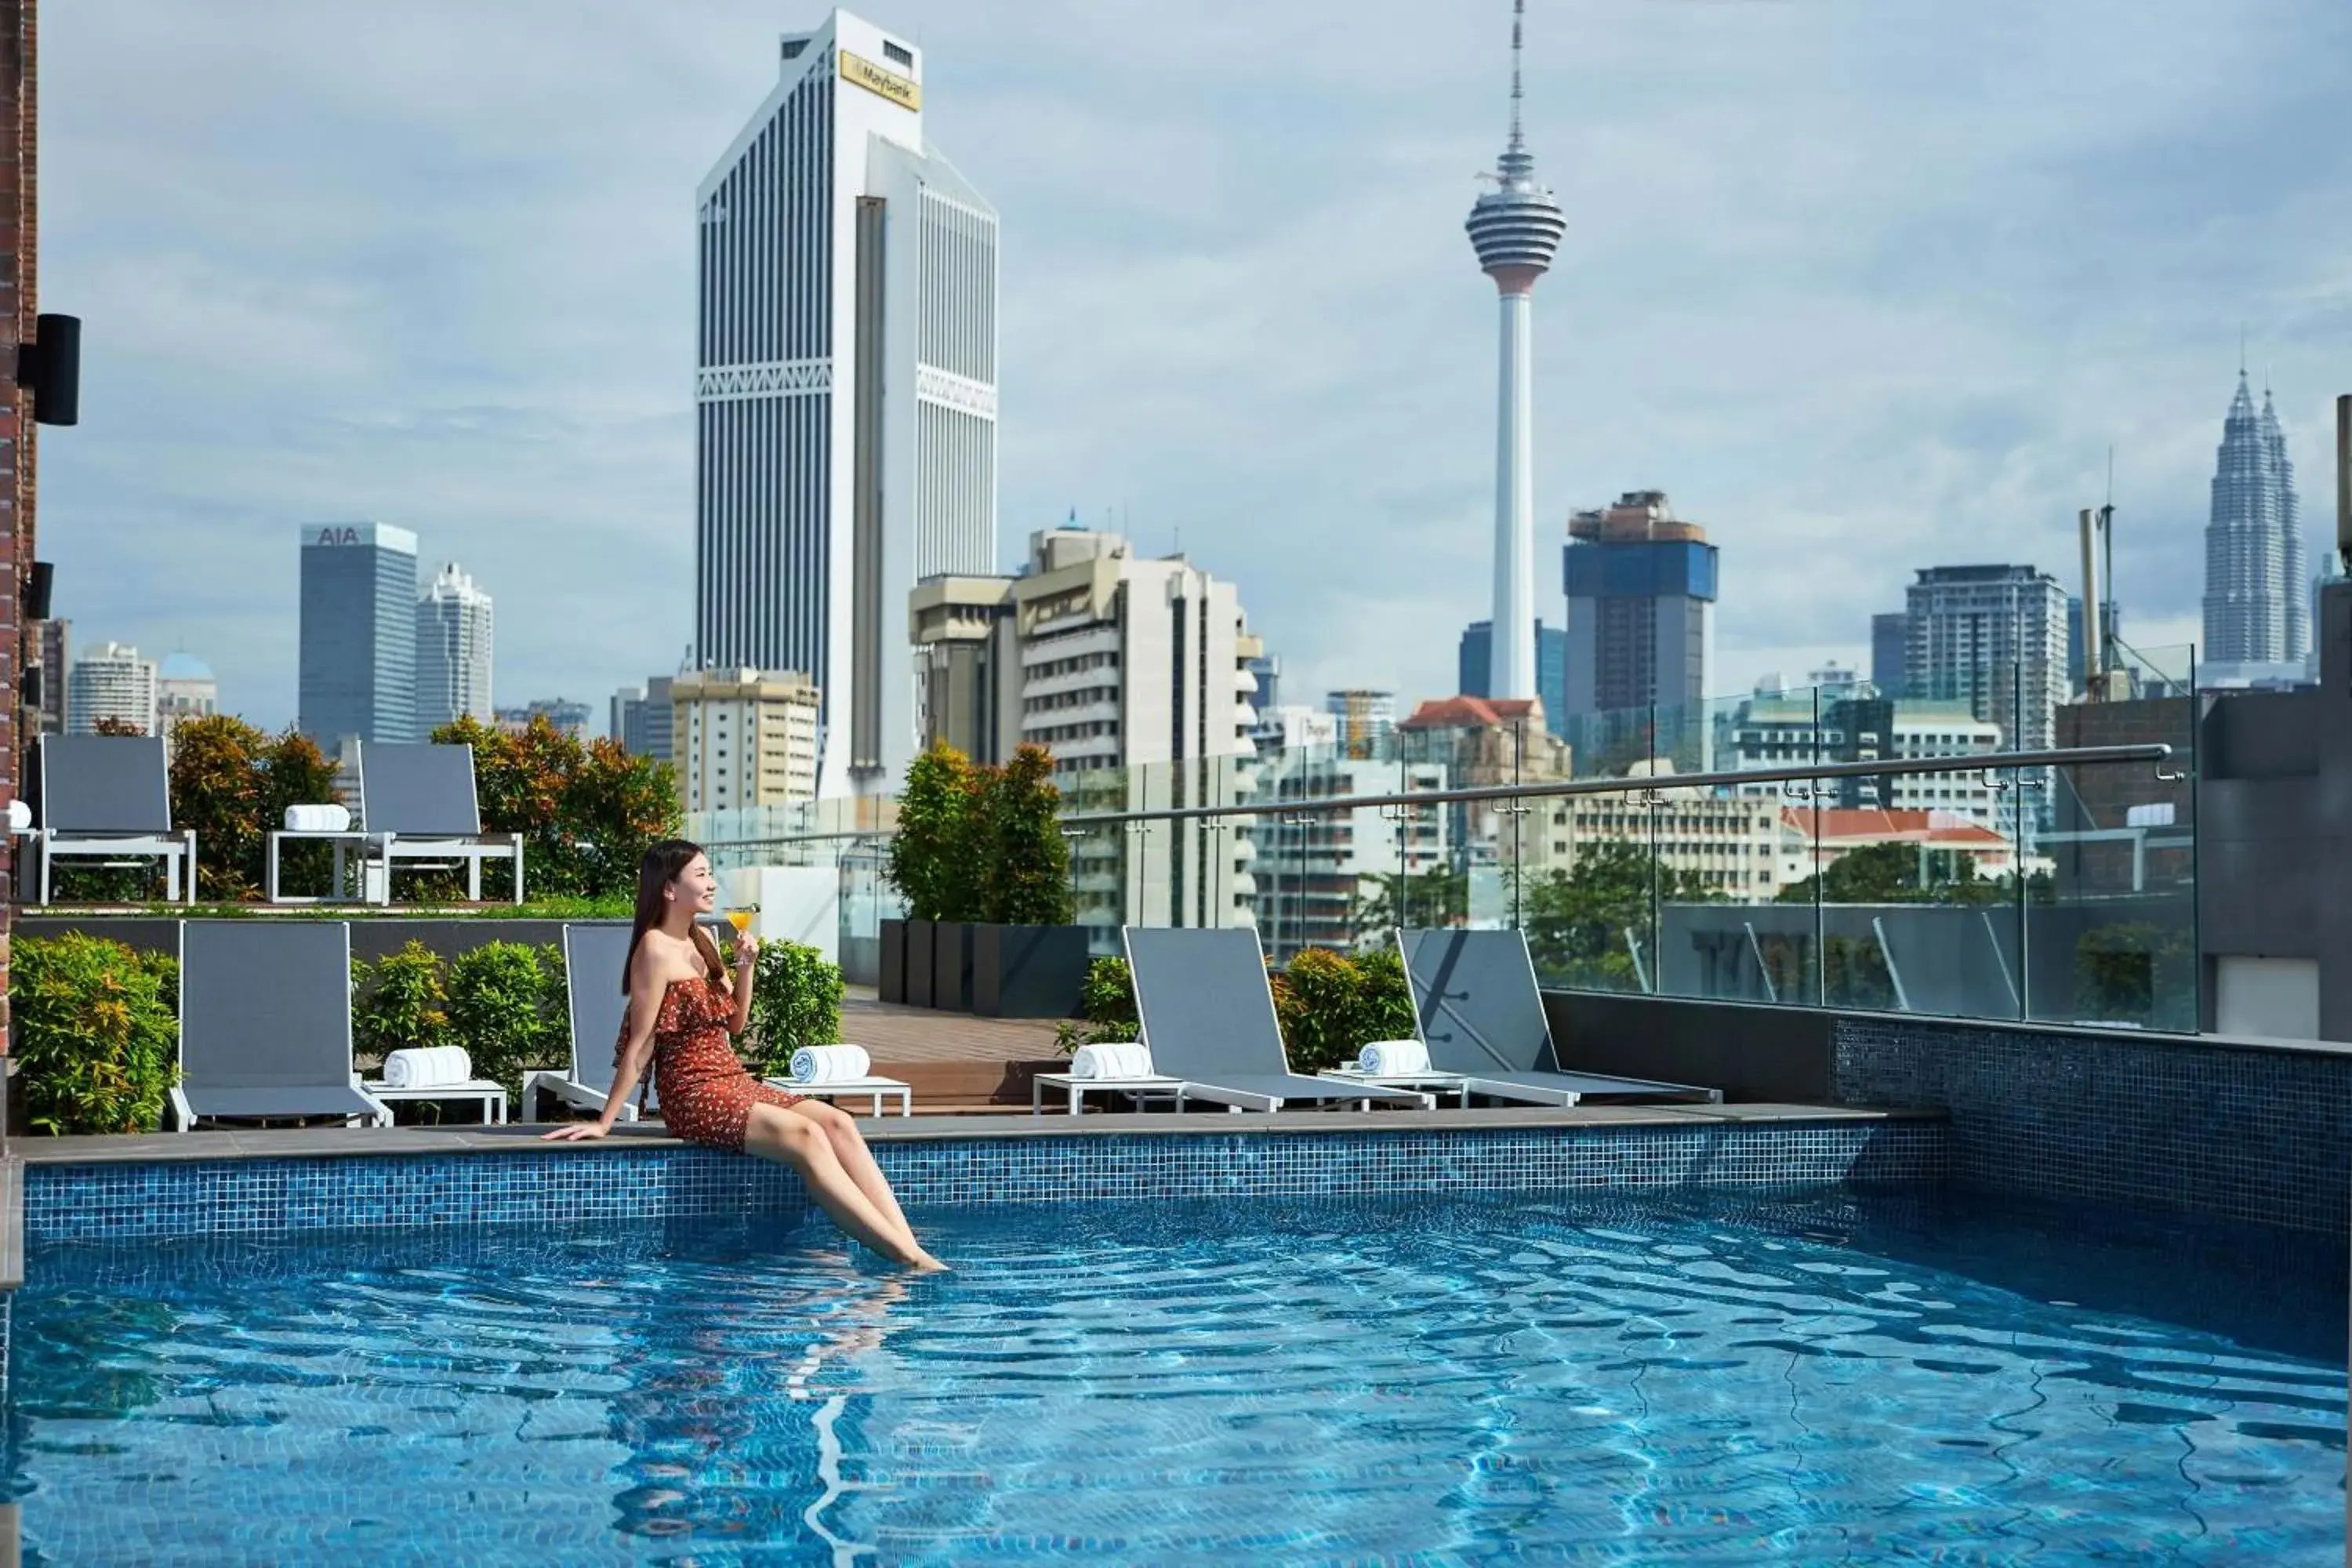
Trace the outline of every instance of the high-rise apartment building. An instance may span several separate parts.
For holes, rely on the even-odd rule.
[[[73,668],[68,728],[72,734],[94,734],[102,721],[113,721],[143,735],[155,733],[158,715],[158,674],[155,663],[141,658],[135,647],[107,642],[82,654]]]
[[[305,524],[300,536],[299,728],[332,756],[347,736],[386,744],[416,739],[417,538],[412,531],[380,522]]]
[[[1380,754],[1396,728],[1398,718],[1396,693],[1390,690],[1371,689],[1349,689],[1327,692],[1324,710],[1336,720],[1338,743],[1344,755],[1365,758]]]
[[[2285,667],[2277,672],[2289,679],[2300,676],[2312,643],[2308,573],[2293,471],[2281,426],[2268,390],[2258,415],[2242,368],[2217,457],[2206,542],[2202,661],[2227,667]],[[2264,672],[2258,668],[2242,673],[2257,680]]]
[[[419,597],[415,607],[417,732],[422,738],[464,716],[488,722],[495,711],[492,689],[493,644],[493,600],[453,562],[443,566]]]
[[[667,762],[673,760],[673,725],[672,677],[652,677],[644,686],[625,688],[612,697],[609,716],[609,733],[629,754]]]
[[[1538,622],[1534,632],[1537,664],[1536,695],[1543,705],[1547,728],[1553,735],[1566,734],[1568,640],[1565,630]],[[1486,698],[1497,695],[1492,689],[1492,622],[1484,620],[1471,623],[1460,637],[1457,651],[1457,689],[1460,695]]]
[[[1568,601],[1568,706],[1574,714],[1703,703],[1711,654],[1713,605],[1717,597],[1717,553],[1699,524],[1675,519],[1666,495],[1652,490],[1625,493],[1615,505],[1574,513],[1564,555],[1564,580]]]
[[[2071,698],[2067,679],[2066,595],[2055,578],[2027,564],[1923,568],[1907,592],[1906,687],[1913,700],[1962,703],[1974,718],[1990,721],[2018,749],[2042,750],[2053,745],[2056,708]]]
[[[913,44],[837,10],[821,28],[782,39],[780,79],[699,187],[695,663],[705,668],[807,671],[821,694],[819,791],[829,796],[894,789],[918,743],[917,694],[902,617],[916,582],[939,574],[987,574],[995,568],[998,245],[995,211],[923,137],[923,55]]]
[[[69,657],[72,626],[69,620],[53,619],[39,623],[38,637],[39,661],[43,674],[39,707],[39,729],[43,733],[63,733],[68,726],[70,679]]]
[[[730,810],[805,802],[817,798],[820,692],[803,675],[742,669],[688,671],[671,680],[675,765],[680,776],[685,810],[695,811]]]
[[[1146,560],[1119,534],[1060,527],[1034,533],[1019,577],[940,576],[923,582],[908,595],[909,633],[922,654],[927,731],[974,756],[1005,758],[1024,742],[1049,749],[1066,799],[1080,810],[1220,804],[1244,799],[1252,789],[1254,660],[1265,648],[1247,628],[1234,587],[1177,555]],[[1246,915],[1254,888],[1246,871],[1249,829],[1184,824],[1150,834],[1090,834],[1072,841],[1077,923],[1091,928],[1098,951],[1115,951],[1119,924],[1225,925]]]
[[[191,720],[213,716],[218,712],[218,690],[216,679],[209,666],[183,651],[168,655],[157,667],[157,694],[155,718],[152,732],[162,736],[172,750],[179,728]]]
[[[1496,493],[1491,625],[1504,627],[1499,647],[1489,655],[1491,696],[1523,700],[1538,696],[1538,649],[1530,632],[1537,623],[1532,428],[1532,293],[1536,282],[1549,268],[1566,232],[1566,216],[1552,193],[1536,180],[1534,159],[1525,146],[1520,112],[1523,0],[1515,0],[1511,50],[1510,129],[1490,190],[1478,196],[1465,226],[1482,268],[1496,284],[1500,312]]]

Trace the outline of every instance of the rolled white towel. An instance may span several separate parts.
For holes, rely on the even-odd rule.
[[[28,802],[19,798],[10,800],[7,807],[9,826],[13,832],[26,832],[32,828],[34,821],[33,811]]]
[[[1426,1046],[1419,1039],[1397,1039],[1370,1042],[1361,1047],[1358,1058],[1358,1069],[1368,1075],[1410,1075],[1428,1072],[1430,1065]]]
[[[382,1078],[387,1088],[406,1089],[448,1087],[467,1082],[471,1078],[470,1058],[462,1047],[398,1048],[385,1056]]]
[[[351,813],[347,807],[335,804],[293,805],[286,807],[284,826],[287,830],[300,832],[346,832],[351,827]]]
[[[1148,1048],[1139,1041],[1097,1043],[1081,1046],[1074,1054],[1070,1070],[1072,1078],[1083,1079],[1123,1079],[1156,1077]]]
[[[870,1057],[865,1048],[853,1044],[797,1047],[789,1061],[791,1080],[803,1084],[829,1084],[864,1079],[870,1074]]]

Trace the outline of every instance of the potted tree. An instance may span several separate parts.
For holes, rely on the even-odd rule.
[[[980,798],[977,858],[987,872],[980,886],[985,923],[974,926],[971,956],[972,1011],[984,1016],[1013,1017],[1069,1017],[1077,1009],[1089,962],[1085,931],[1074,925],[1068,847],[1058,822],[1059,791],[1052,782],[1052,757],[1042,747],[1024,745],[1007,764],[990,773]]]
[[[974,815],[975,771],[964,754],[940,742],[910,763],[899,799],[898,830],[889,844],[887,876],[907,902],[906,919],[882,921],[880,999],[928,1007],[935,1003],[935,951],[939,923],[957,924],[970,919],[975,870],[971,855]],[[952,940],[960,945],[965,939],[960,932]]]

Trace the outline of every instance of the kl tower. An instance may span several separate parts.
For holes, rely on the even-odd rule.
[[[1497,188],[1478,197],[1465,226],[1484,271],[1496,282],[1500,307],[1498,428],[1493,613],[1489,697],[1532,698],[1538,696],[1537,677],[1531,406],[1532,291],[1537,279],[1548,270],[1565,234],[1565,216],[1550,191],[1538,184],[1522,133],[1520,66],[1524,0],[1515,0],[1512,36],[1511,120],[1508,141],[1493,178]]]

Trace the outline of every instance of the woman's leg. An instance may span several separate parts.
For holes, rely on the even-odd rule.
[[[805,1098],[788,1109],[790,1112],[813,1121],[824,1131],[844,1171],[886,1221],[912,1246],[921,1250],[888,1183],[856,1126],[854,1118],[831,1104]]]
[[[920,1266],[932,1261],[883,1217],[843,1169],[823,1128],[773,1105],[755,1104],[751,1109],[745,1131],[745,1149],[748,1153],[791,1165],[801,1173],[814,1199],[844,1231],[881,1255],[905,1264]]]

